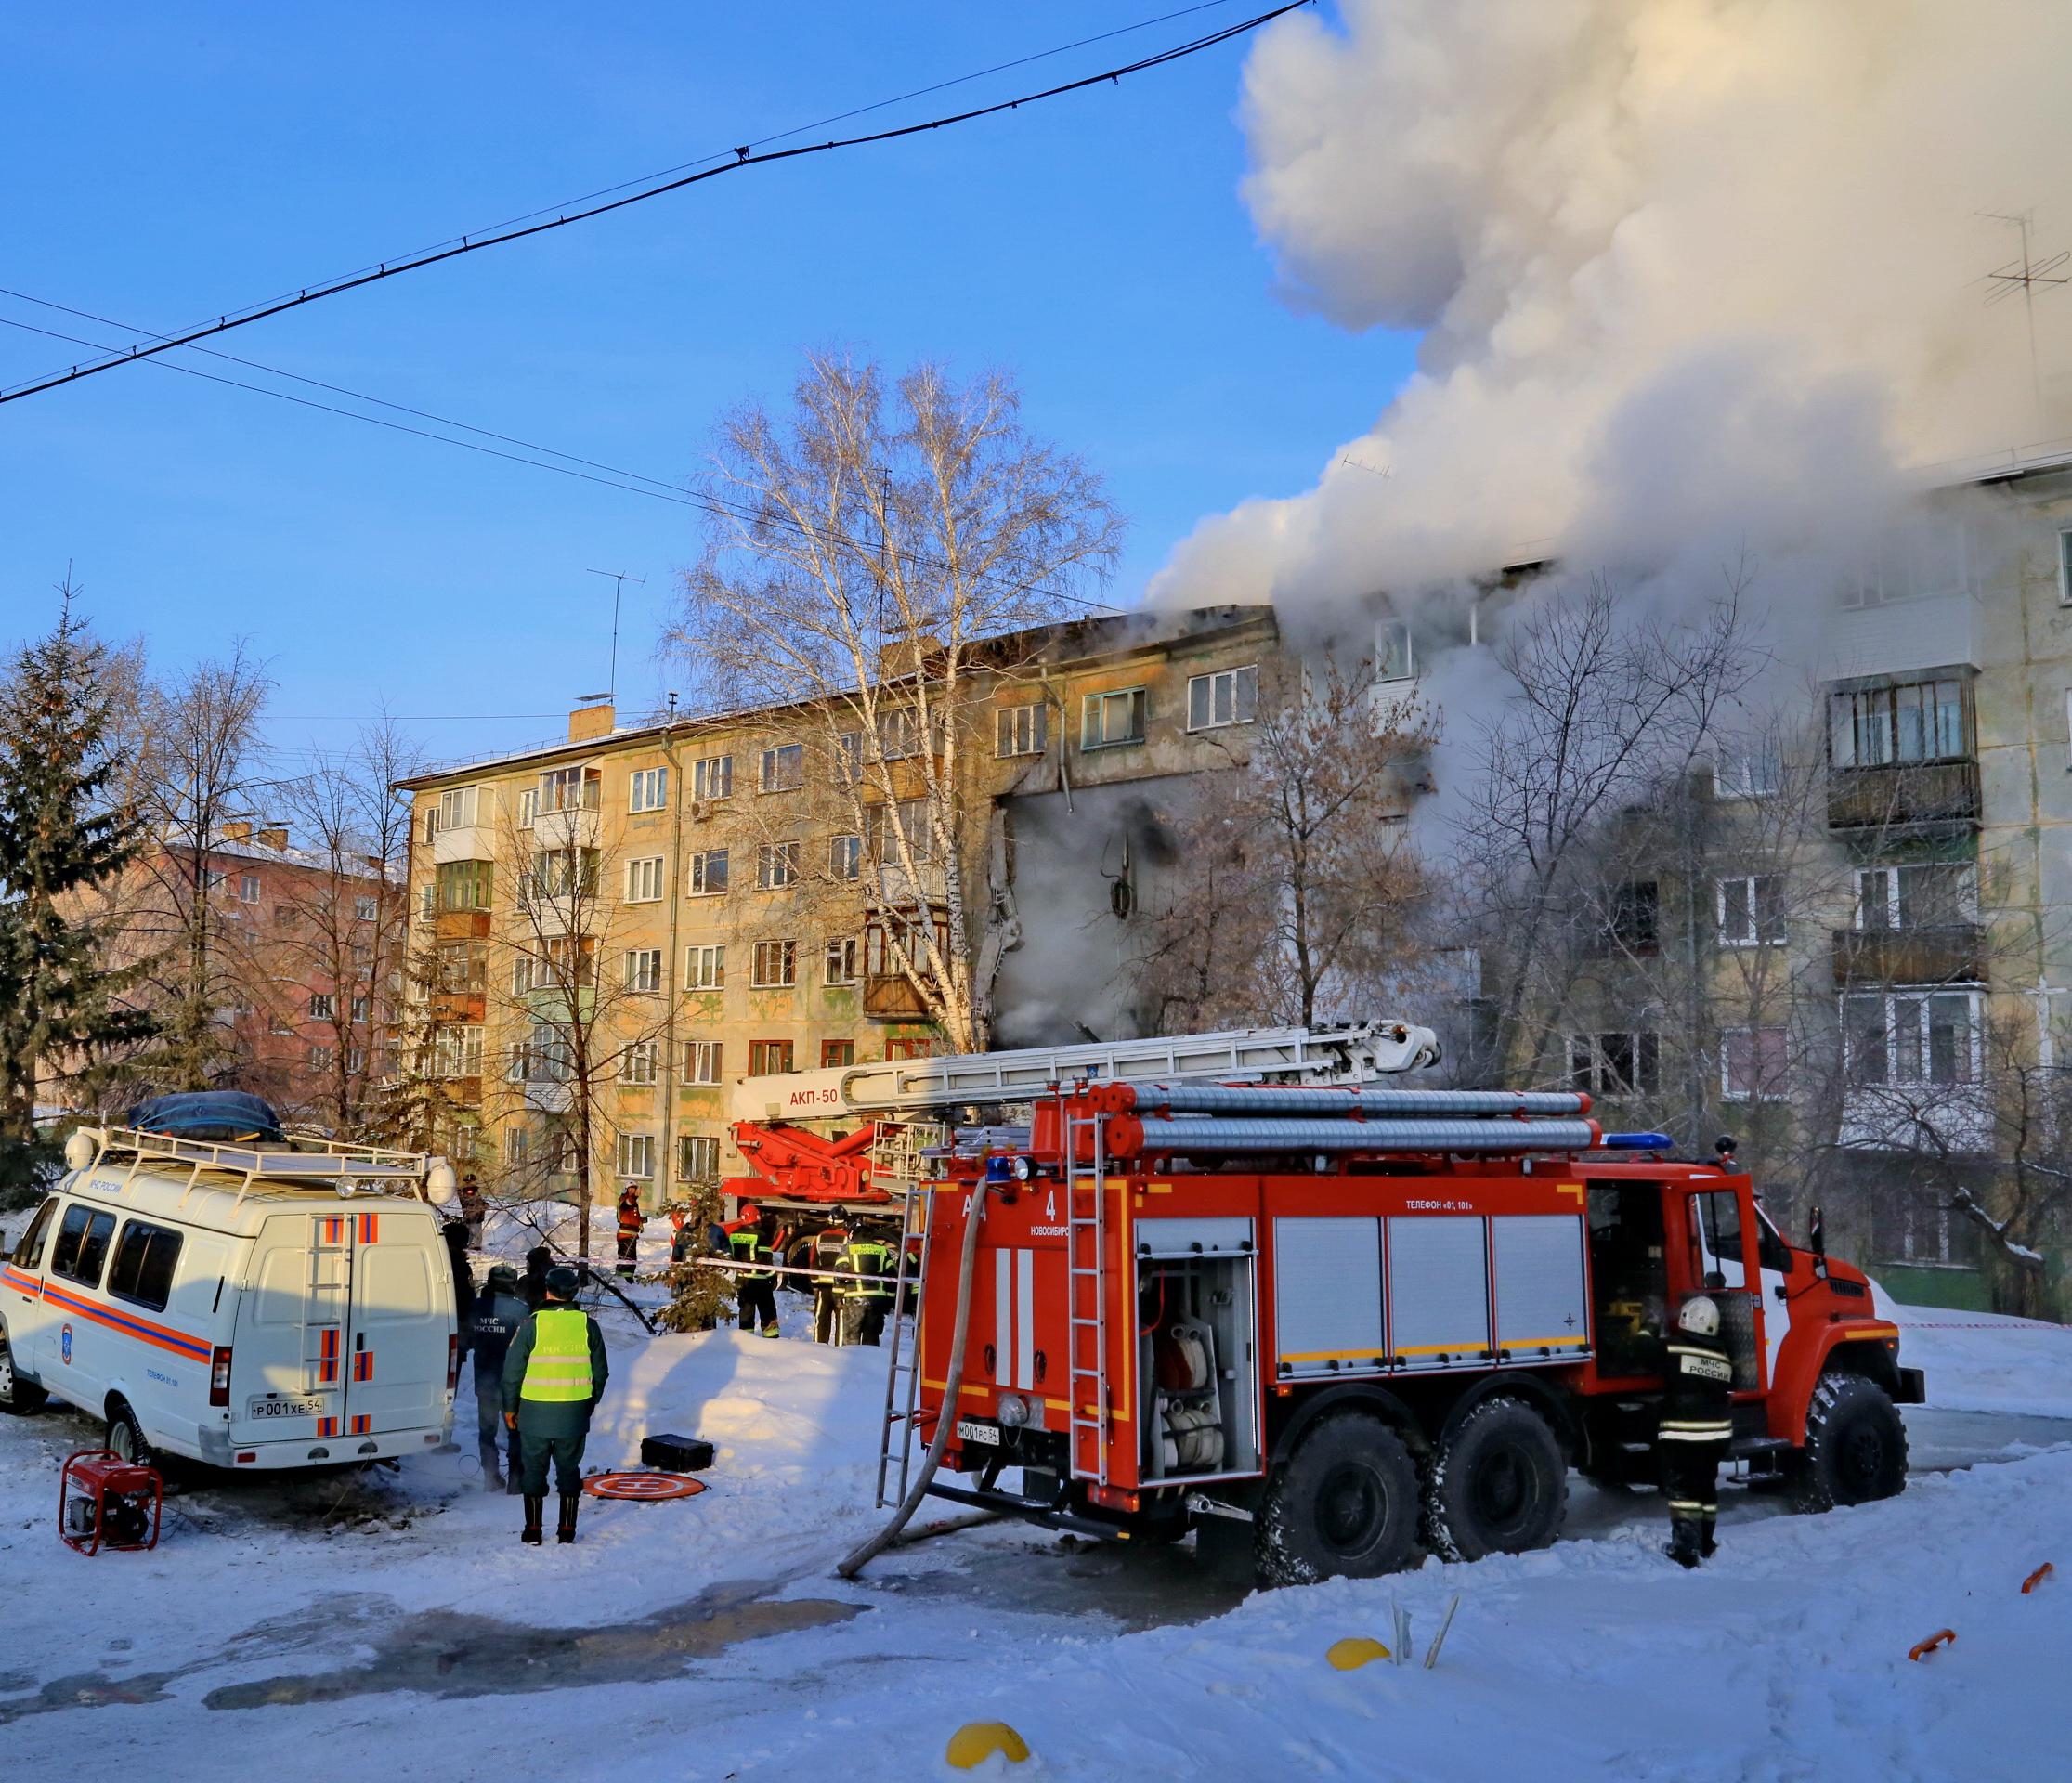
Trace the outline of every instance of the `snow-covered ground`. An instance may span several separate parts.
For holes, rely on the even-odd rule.
[[[1935,1416],[1987,1433],[1961,1456],[2019,1454],[1948,1474],[1917,1474],[1900,1500],[1815,1519],[1780,1516],[1776,1497],[1727,1491],[1722,1555],[1697,1576],[1666,1562],[1654,1497],[1609,1498],[1577,1485],[1567,1541],[1532,1555],[1243,1598],[1179,1553],[1082,1547],[1014,1527],[951,1534],[891,1555],[852,1587],[831,1578],[832,1561],[877,1520],[870,1505],[881,1356],[725,1333],[647,1339],[610,1320],[615,1374],[588,1460],[631,1463],[645,1431],[695,1430],[720,1445],[708,1492],[683,1504],[590,1504],[575,1547],[521,1548],[515,1501],[480,1490],[471,1453],[414,1459],[400,1475],[191,1484],[175,1498],[156,1553],[81,1559],[53,1533],[58,1462],[97,1433],[69,1412],[0,1422],[0,1748],[10,1777],[133,1771],[151,1778],[365,1776],[701,1779],[947,1776],[943,1744],[961,1721],[1001,1718],[1022,1730],[1036,1756],[1016,1773],[1056,1778],[1375,1777],[2030,1778],[2057,1773],[2072,1736],[2072,1447],[2042,1415],[2072,1410],[2072,1334],[2054,1327],[1902,1308],[1908,1359],[1928,1367]],[[1463,1601],[1438,1666],[1333,1671],[1323,1654],[1342,1635],[1388,1636],[1392,1603],[1410,1611],[1419,1657],[1455,1592]],[[1915,1664],[1906,1649],[1947,1625],[1956,1645]],[[2026,1597],[2020,1581],[2052,1558],[2059,1573]],[[2020,1452],[1991,1437],[2021,1426]],[[456,1431],[472,1451],[472,1403]]]

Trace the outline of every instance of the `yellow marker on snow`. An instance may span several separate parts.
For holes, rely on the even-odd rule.
[[[1375,1660],[1390,1659],[1389,1649],[1380,1642],[1370,1637],[1348,1637],[1334,1643],[1325,1655],[1330,1665],[1340,1671],[1350,1671]]]
[[[1027,1746],[1016,1730],[1003,1722],[976,1722],[960,1726],[951,1737],[945,1753],[948,1763],[957,1768],[972,1769],[997,1752],[1012,1763],[1025,1762],[1030,1755]]]

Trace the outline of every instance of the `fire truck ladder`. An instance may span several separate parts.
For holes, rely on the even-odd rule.
[[[920,1387],[921,1350],[919,1324],[926,1284],[933,1194],[919,1178],[922,1152],[945,1141],[947,1130],[932,1123],[906,1123],[889,1131],[872,1149],[874,1180],[901,1198],[902,1220],[895,1264],[893,1302],[885,1339],[888,1360],[881,1445],[876,1482],[876,1507],[884,1509],[903,1502],[908,1489],[913,1451],[912,1437]],[[910,1308],[913,1326],[910,1342],[903,1309]]]
[[[1064,1132],[1068,1288],[1067,1376],[1070,1474],[1105,1486],[1109,1482],[1108,1431],[1107,1334],[1103,1286],[1105,1177],[1104,1121],[1099,1114],[1078,1114],[1068,1105]]]

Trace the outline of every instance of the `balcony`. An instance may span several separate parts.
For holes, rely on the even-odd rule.
[[[1833,769],[1828,788],[1828,821],[1830,829],[1957,828],[1976,830],[1982,812],[1978,762],[1968,760]]]
[[[1833,931],[1832,975],[1837,987],[1870,984],[1938,985],[1981,983],[1984,980],[1982,927],[1974,922],[1909,929]]]
[[[885,1020],[914,1021],[930,1019],[931,1013],[921,995],[904,973],[867,974],[863,981],[863,1009],[867,1017]]]
[[[1845,1149],[1918,1153],[1946,1148],[1954,1153],[1970,1156],[1990,1156],[1996,1139],[1991,1096],[1986,1085],[1972,1084],[1852,1086],[1845,1091],[1838,1141]]]
[[[434,990],[427,998],[429,1016],[434,1022],[443,1024],[481,1025],[486,1018],[486,995],[481,989],[468,991]]]

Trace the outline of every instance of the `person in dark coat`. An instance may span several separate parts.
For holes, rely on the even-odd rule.
[[[498,1436],[502,1426],[502,1375],[510,1344],[531,1312],[520,1295],[517,1272],[506,1263],[492,1267],[476,1302],[468,1344],[474,1365],[474,1382],[477,1404],[478,1449],[486,1488],[517,1493],[520,1490],[520,1458],[515,1437],[507,1438],[508,1475],[499,1474]]]
[[[471,1332],[476,1296],[472,1270],[467,1259],[467,1238],[464,1224],[457,1217],[443,1221],[441,1232],[447,1247],[455,1307],[456,1327],[464,1354]]]
[[[1683,1568],[1694,1568],[1715,1552],[1716,1473],[1730,1445],[1733,1372],[1730,1355],[1719,1336],[1720,1316],[1717,1303],[1706,1295],[1693,1295],[1685,1301],[1666,1343],[1664,1393],[1656,1439],[1663,1489],[1671,1515],[1671,1539],[1664,1551]]]
[[[548,1247],[541,1243],[528,1252],[525,1258],[525,1275],[520,1293],[529,1310],[537,1310],[545,1301],[545,1278],[553,1263],[553,1255]]]
[[[469,1249],[481,1250],[484,1240],[488,1205],[474,1174],[470,1172],[463,1180],[459,1191],[461,1217],[466,1230]]]
[[[775,1269],[781,1254],[782,1233],[772,1239],[760,1210],[752,1203],[741,1206],[739,1217],[724,1226],[731,1256],[740,1267],[736,1272],[736,1304],[742,1331],[759,1330],[763,1337],[775,1339],[781,1335],[775,1293],[776,1280]]]
[[[581,1487],[580,1464],[590,1424],[608,1378],[608,1361],[597,1322],[572,1304],[579,1282],[574,1269],[557,1264],[545,1274],[546,1301],[518,1330],[507,1351],[502,1384],[502,1401],[506,1427],[516,1432],[520,1440],[525,1520],[520,1541],[536,1545],[542,1542],[542,1516],[551,1463],[559,1496],[558,1542],[574,1542]]]

